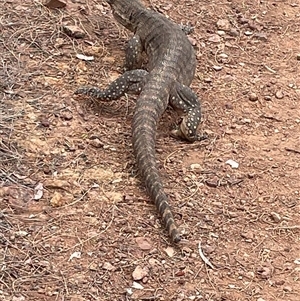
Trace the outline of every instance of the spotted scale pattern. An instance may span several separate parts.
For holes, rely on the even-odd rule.
[[[202,140],[204,138],[197,134],[197,129],[201,120],[201,112],[200,103],[197,96],[191,89],[191,88],[181,84],[177,82],[175,88],[172,92],[170,96],[170,104],[175,110],[183,112],[183,116],[180,124],[178,128],[172,131],[173,136],[187,140],[191,142],[198,140]]]
[[[148,73],[147,71],[140,69],[133,70],[127,71],[122,75],[110,84],[106,89],[102,90],[96,87],[82,87],[76,90],[74,94],[82,94],[86,95],[91,96],[102,101],[109,101],[116,100],[123,96],[126,93],[134,93],[136,94],[141,92],[145,80]]]
[[[142,59],[143,47],[140,39],[138,35],[135,35],[128,41],[125,54],[125,70],[129,70],[140,69],[142,64]]]

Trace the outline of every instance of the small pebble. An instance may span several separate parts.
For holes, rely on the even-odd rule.
[[[279,92],[278,90],[275,94],[275,97],[278,99],[282,99],[284,97],[283,92],[279,90]]]
[[[221,39],[219,35],[215,34],[211,35],[208,39],[209,42],[218,43],[222,42],[221,41]]]
[[[250,93],[249,98],[249,100],[254,102],[258,100],[258,96],[254,93]]]
[[[213,68],[215,71],[219,71],[222,70],[223,67],[221,66],[214,65]]]
[[[202,80],[206,83],[211,83],[212,81],[212,79],[208,77],[206,78],[205,78]]]
[[[242,24],[246,24],[250,21],[249,20],[243,17],[241,18],[240,19],[240,23]]]
[[[219,36],[224,36],[226,34],[225,31],[222,30],[218,30],[217,33]]]
[[[298,53],[296,57],[299,62],[300,60],[300,53]]]
[[[250,31],[246,31],[244,34],[247,36],[249,36],[253,34],[254,33]]]
[[[293,290],[291,286],[286,286],[282,289],[286,292],[292,292]]]
[[[266,101],[271,101],[272,100],[271,96],[266,95],[264,98]]]
[[[217,26],[218,30],[228,31],[230,30],[230,26],[231,26],[229,21],[226,19],[220,19],[219,21],[218,19]]]
[[[41,121],[41,125],[45,127],[50,127],[50,123],[48,119],[42,119]]]
[[[224,53],[222,53],[218,56],[221,58],[225,58],[224,59],[228,58],[228,55]]]
[[[229,32],[229,35],[233,37],[235,37],[239,36],[239,32],[235,29],[232,28]]]
[[[279,223],[281,220],[281,218],[279,214],[275,212],[271,212],[270,214],[272,219],[273,219],[274,222]]]
[[[268,40],[266,34],[262,33],[257,33],[253,35],[255,36],[254,37],[259,40],[262,41],[266,42]]]

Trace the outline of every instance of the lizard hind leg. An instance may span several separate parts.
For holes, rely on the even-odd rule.
[[[126,93],[133,93],[137,94],[141,92],[143,86],[148,73],[147,71],[140,69],[131,70],[124,73],[109,85],[106,89],[102,90],[96,87],[81,87],[75,91],[75,94],[81,94],[91,96],[96,98],[102,101],[110,101],[118,99]]]
[[[175,109],[180,111],[184,114],[181,121],[180,125],[175,129],[171,132],[172,136],[186,140],[192,142],[197,140],[201,140],[204,138],[197,134],[197,129],[200,123],[201,119],[201,112],[200,103],[195,93],[188,87],[177,82],[173,91],[170,96],[170,103]]]

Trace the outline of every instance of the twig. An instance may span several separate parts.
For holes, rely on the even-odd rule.
[[[201,244],[199,241],[198,248],[201,259],[205,262],[204,263],[210,267],[212,269],[214,269],[214,267],[210,262],[207,257],[206,258],[201,249]]]
[[[270,228],[266,228],[266,230],[280,230],[287,229],[285,230],[294,229],[300,229],[300,225],[295,225],[293,226],[281,226]]]
[[[293,149],[288,147],[285,147],[285,150],[290,152],[294,152],[295,153],[300,154],[300,150]]]

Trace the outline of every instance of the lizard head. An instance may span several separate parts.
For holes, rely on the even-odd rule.
[[[131,31],[135,32],[135,21],[137,17],[145,8],[139,1],[133,0],[106,0],[106,1],[111,7],[114,18],[122,25]]]

